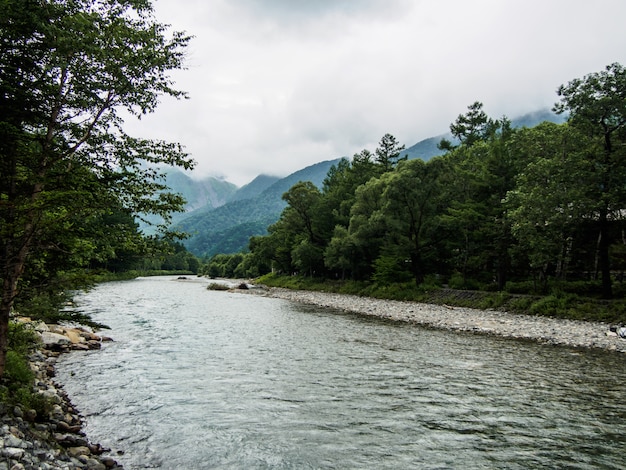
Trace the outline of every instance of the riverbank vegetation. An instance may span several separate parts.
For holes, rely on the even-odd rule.
[[[417,287],[413,281],[403,283],[381,284],[363,281],[341,280],[333,280],[300,276],[279,275],[270,273],[255,279],[259,284],[274,287],[338,293],[402,301],[412,301],[430,304],[481,309],[499,309],[517,313],[568,319],[605,322],[613,324],[626,324],[626,300],[616,299],[609,301],[590,297],[574,292],[581,286],[578,284],[557,286],[548,294],[519,294],[513,285],[510,290],[498,291],[489,291],[458,289],[453,289],[434,278],[429,278]],[[592,286],[594,290],[598,287]]]
[[[169,193],[161,173],[167,165],[190,169],[195,165],[179,144],[133,137],[124,132],[124,120],[154,112],[162,97],[185,98],[187,94],[174,88],[170,73],[183,67],[185,50],[190,38],[155,21],[151,1],[138,2],[91,0],[33,2],[6,0],[0,3],[0,172],[0,278],[3,286],[0,302],[0,379],[13,353],[6,355],[12,335],[9,319],[14,312],[50,321],[73,316],[66,306],[74,290],[91,286],[103,273],[160,270],[197,271],[199,263],[176,240],[179,235],[166,229],[172,212],[184,210],[182,196]],[[137,219],[146,220],[151,213],[166,221],[155,236],[147,236],[138,229]]]
[[[440,142],[441,155],[426,162],[403,158],[404,147],[391,135],[384,135],[375,151],[365,150],[331,167],[321,189],[307,182],[297,183],[282,196],[288,205],[277,222],[268,228],[268,235],[251,238],[249,253],[214,256],[203,271],[210,276],[254,277],[272,272],[289,276],[281,282],[313,284],[312,279],[323,279],[323,285],[363,286],[362,293],[395,298],[414,297],[421,299],[433,284],[464,291],[482,291],[486,294],[473,296],[479,304],[502,304],[526,311],[578,318],[623,320],[624,276],[626,269],[626,186],[626,69],[617,63],[560,87],[554,110],[567,116],[567,121],[561,124],[545,122],[533,128],[512,128],[507,117],[495,119],[486,114],[480,101],[473,104],[449,126],[455,141]]]

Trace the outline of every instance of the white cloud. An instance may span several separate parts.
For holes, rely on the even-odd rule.
[[[138,124],[129,122],[129,131],[183,143],[198,162],[197,174],[219,174],[240,185],[263,173],[285,175],[312,163],[355,153],[366,147],[372,150],[385,132],[393,133],[407,148],[420,140],[447,131],[450,122],[472,102],[482,101],[487,112],[495,117],[517,115],[550,106],[558,99],[554,91],[560,84],[600,69],[612,62],[625,62],[626,37],[621,30],[626,8],[623,0],[549,0],[502,1],[496,0],[444,0],[440,1],[376,0],[188,0],[156,0],[156,19],[195,36],[188,50],[188,70],[175,73],[176,85],[190,93],[190,101],[165,100],[157,113]]]

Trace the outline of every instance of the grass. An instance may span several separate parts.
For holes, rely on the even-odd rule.
[[[434,279],[427,279],[424,284],[417,286],[413,283],[382,284],[337,280],[326,280],[295,276],[283,276],[269,274],[259,278],[256,282],[274,287],[339,293],[394,300],[414,301],[434,304],[483,309],[507,310],[511,312],[550,317],[621,324],[626,324],[626,300],[622,298],[609,301],[598,299],[589,295],[589,289],[581,285],[572,286],[568,289],[555,289],[549,294],[535,295],[521,293],[519,288],[513,292],[505,291],[494,292],[490,291],[452,289],[442,286]],[[576,287],[580,288],[581,294],[572,292]]]
[[[29,364],[28,355],[39,346],[39,339],[35,332],[30,329],[24,324],[12,322],[9,325],[9,348],[7,352],[4,375],[0,381],[0,401],[3,405],[12,407],[18,405],[25,409],[34,409],[39,417],[47,416],[52,405],[44,396],[33,391],[34,387],[35,375]]]

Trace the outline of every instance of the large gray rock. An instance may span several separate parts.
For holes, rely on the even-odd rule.
[[[45,347],[67,345],[71,344],[70,339],[66,336],[58,333],[48,332],[50,331],[45,331],[41,333],[41,337]]]

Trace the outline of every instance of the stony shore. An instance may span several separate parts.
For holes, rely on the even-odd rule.
[[[52,404],[49,416],[38,416],[35,410],[24,409],[18,406],[11,409],[4,409],[0,404],[0,470],[76,470],[80,469],[95,470],[115,470],[123,468],[112,458],[103,454],[109,451],[96,444],[89,442],[82,430],[82,419],[79,413],[73,406],[60,385],[55,382],[55,363],[61,354],[76,350],[99,349],[102,341],[109,340],[82,328],[67,328],[39,323],[30,326],[42,337],[42,348],[32,353],[29,358],[31,367],[36,375],[35,391],[45,397]],[[29,322],[26,318],[19,321]]]
[[[615,331],[615,325],[598,322],[589,322],[516,314],[494,310],[482,310],[448,306],[399,301],[386,300],[342,294],[263,287],[241,291],[360,314],[409,323],[433,328],[493,335],[538,341],[542,343],[581,348],[595,348],[626,353],[626,339],[619,337]]]

